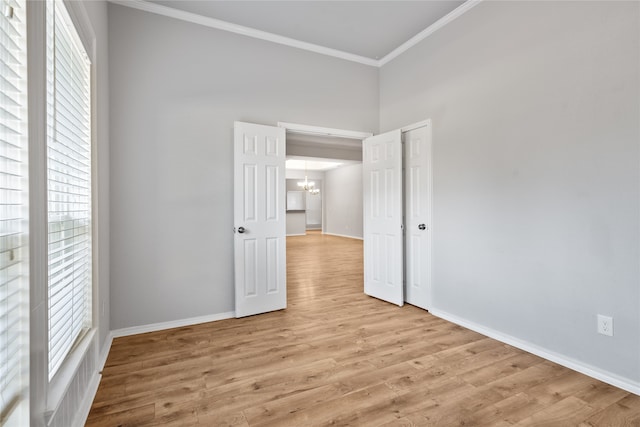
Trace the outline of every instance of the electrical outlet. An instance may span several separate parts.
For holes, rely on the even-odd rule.
[[[613,318],[608,316],[600,315],[600,313],[597,317],[597,332],[602,335],[613,336]]]

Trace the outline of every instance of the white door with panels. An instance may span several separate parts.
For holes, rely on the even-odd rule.
[[[235,264],[235,313],[237,318],[286,308],[286,227],[285,204],[286,199],[285,182],[285,129],[281,128],[238,122],[234,123],[234,242]]]
[[[426,309],[430,307],[431,270],[432,266],[431,259],[431,210],[432,189],[431,126],[429,122],[427,125],[407,131],[403,133],[405,152],[405,226],[406,262],[405,302]]]
[[[402,306],[404,302],[403,275],[403,215],[402,151],[401,130],[397,130],[366,138],[363,142],[363,160],[364,224],[364,291],[368,295]]]

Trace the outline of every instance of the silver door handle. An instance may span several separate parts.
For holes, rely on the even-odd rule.
[[[424,224],[419,224],[418,227],[420,230],[424,230],[426,229],[426,225]]]
[[[246,231],[244,227],[238,227],[237,232],[238,230],[238,233],[242,234],[246,232],[244,231]]]

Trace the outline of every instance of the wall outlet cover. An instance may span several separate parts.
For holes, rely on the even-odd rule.
[[[613,318],[611,317],[598,314],[597,319],[597,333],[608,336],[613,336]]]

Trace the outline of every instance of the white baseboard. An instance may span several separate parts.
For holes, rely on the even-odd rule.
[[[430,309],[429,312],[435,316],[451,322],[517,348],[528,352],[563,366],[614,386],[635,394],[640,396],[640,383],[631,380],[571,358],[548,350],[531,343],[483,326],[470,321],[437,309]]]
[[[341,234],[327,232],[323,232],[323,234],[339,237],[355,239],[359,240],[363,240],[363,237],[354,236]]]
[[[305,234],[307,233],[299,233],[297,234],[286,234],[286,237],[303,236],[307,235]]]
[[[204,323],[227,319],[235,317],[235,312],[228,312],[177,320],[145,325],[119,329],[111,331],[112,337],[114,338],[138,334],[152,332]]]

